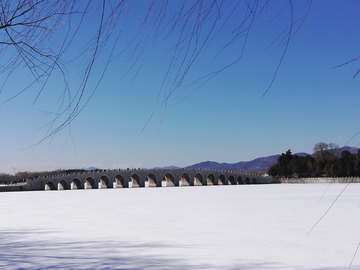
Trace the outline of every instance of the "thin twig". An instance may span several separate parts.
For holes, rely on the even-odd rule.
[[[348,270],[351,268],[353,262],[359,248],[360,244],[360,241],[359,243],[354,254],[350,264],[348,268]]]
[[[308,236],[311,232],[316,226],[325,216],[327,214],[334,204],[344,191],[349,185],[351,183],[350,181],[338,195],[336,198],[327,210],[322,216],[314,225],[309,231],[307,234]]]
[[[319,201],[319,203],[322,199],[324,195],[328,189],[331,183],[331,181],[323,193]]]

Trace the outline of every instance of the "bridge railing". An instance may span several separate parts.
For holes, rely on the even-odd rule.
[[[279,181],[282,183],[360,183],[360,177],[337,177],[333,178],[329,177],[314,177],[312,178],[279,178]]]

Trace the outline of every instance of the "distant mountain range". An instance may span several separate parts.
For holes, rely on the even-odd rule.
[[[248,170],[257,171],[263,171],[267,170],[268,166],[277,162],[277,160],[280,155],[271,155],[273,156],[262,157],[255,159],[254,160],[245,162],[243,161],[231,164],[232,163],[219,163],[211,161],[208,161],[199,163],[186,167],[187,168],[198,168],[205,169],[226,170],[239,170],[250,171]]]
[[[177,169],[181,167],[173,166],[168,166],[166,167],[154,167],[154,169]]]
[[[199,163],[185,167],[188,168],[214,169],[217,170],[239,170],[250,171],[248,170],[255,171],[266,171],[269,166],[277,162],[278,157],[279,158],[280,154],[275,155],[270,156],[257,158],[251,161],[244,162],[244,161],[239,162],[235,163],[219,163],[212,161],[208,161]],[[339,148],[335,150],[335,155],[340,156],[342,151],[346,150],[353,154],[357,153],[359,148],[346,146],[345,147]],[[295,155],[302,156],[310,155],[307,153],[302,152],[298,153],[295,153]]]
[[[94,170],[98,170],[98,168],[96,167],[90,166],[92,167],[84,168],[81,169],[85,170],[89,170],[87,171]]]

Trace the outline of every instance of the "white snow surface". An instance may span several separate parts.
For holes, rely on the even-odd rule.
[[[360,240],[360,184],[274,184],[264,185],[185,187],[143,188],[20,192],[0,193],[0,269],[183,269],[360,269],[360,254],[357,250]]]

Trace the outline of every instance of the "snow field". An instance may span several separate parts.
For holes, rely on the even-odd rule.
[[[30,269],[56,268],[73,269],[220,269],[349,269],[360,269],[360,252],[353,257],[360,240],[360,184],[354,184],[293,184],[150,188],[16,192],[0,193],[0,268],[9,269],[25,268]],[[327,213],[309,234],[310,230],[327,211]],[[329,210],[330,206],[342,191],[343,192]]]

